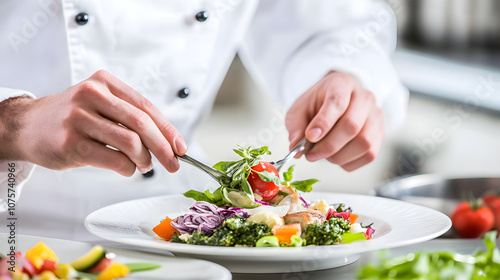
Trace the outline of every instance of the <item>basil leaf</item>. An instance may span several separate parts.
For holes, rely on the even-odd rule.
[[[214,201],[219,201],[223,200],[222,189],[223,187],[222,186],[218,188],[213,192],[213,197]]]
[[[304,192],[310,192],[312,189],[312,185],[320,180],[314,179],[306,179],[308,180],[297,181],[291,182],[290,185],[293,189],[298,190]]]
[[[204,193],[207,198],[212,201],[214,201],[214,196],[207,188]]]
[[[197,201],[205,201],[210,203],[214,203],[214,201],[209,198],[205,193],[194,190],[190,190],[182,194],[187,198],[191,198]]]
[[[213,166],[213,168],[223,172],[226,172],[227,168],[232,164],[236,162],[230,161],[222,161],[217,163]]]
[[[270,155],[271,153],[268,148],[268,146],[262,146],[262,147],[255,149],[250,150],[249,153],[251,155],[255,157],[263,155]]]
[[[249,184],[247,180],[247,177],[249,176],[244,176],[244,180],[241,181],[241,187],[244,192],[253,200],[255,199],[254,196],[253,192],[250,185]]]
[[[231,201],[228,196],[228,192],[227,188],[222,188],[222,193],[221,191],[222,197],[222,201],[220,202],[224,202],[221,204],[233,205]],[[220,204],[219,206],[221,206]]]
[[[245,152],[247,151],[242,148],[238,149],[233,149],[234,152],[244,158],[248,158],[248,153]]]
[[[293,165],[289,167],[287,171],[283,173],[283,178],[286,183],[288,183],[292,181],[293,177],[292,172],[293,174],[294,168],[295,165]]]
[[[234,189],[236,189],[237,186],[241,185],[243,180],[244,174],[244,168],[240,168],[233,174],[231,184],[230,182],[230,187]]]
[[[130,272],[133,272],[142,271],[156,269],[161,267],[161,265],[153,263],[129,263],[124,265],[130,269]]]
[[[257,173],[262,181],[267,182],[273,182],[276,186],[280,186],[281,184],[278,176],[266,170],[259,172],[254,170],[251,172],[253,172]]]

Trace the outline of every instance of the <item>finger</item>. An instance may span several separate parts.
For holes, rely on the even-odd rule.
[[[99,113],[111,119],[124,125],[139,135],[141,141],[158,159],[163,166],[170,172],[175,172],[180,168],[171,145],[160,131],[149,115],[121,99],[114,96],[111,96],[107,102],[95,102],[95,105]]]
[[[89,165],[98,168],[112,170],[124,176],[130,177],[135,173],[136,166],[127,156],[119,151],[115,151],[89,139],[82,139],[76,146],[76,152],[72,156],[74,161],[83,166]]]
[[[349,105],[353,89],[351,83],[342,82],[338,83],[332,84],[325,88],[321,88],[317,89],[326,91],[320,107],[314,117],[307,126],[305,133],[308,140],[313,143],[319,142],[330,131],[340,118],[346,111]],[[328,82],[333,83],[337,80],[333,79]]]
[[[375,107],[372,111],[373,112],[367,120],[363,128],[360,133],[337,153],[329,157],[327,161],[343,166],[349,163],[364,157],[371,162],[376,156],[380,148],[385,131],[383,120],[383,114],[381,110]]]
[[[370,113],[371,107],[375,105],[375,100],[373,96],[370,92],[362,90],[356,90],[352,95],[350,103],[347,109],[343,115],[328,134],[307,153],[307,159],[310,161],[316,161],[324,158],[328,158],[339,151],[361,131]]]
[[[176,128],[166,119],[159,109],[155,106],[146,98],[137,92],[132,88],[114,76],[105,71],[98,71],[92,76],[104,82],[112,93],[113,94],[123,100],[131,104],[149,115],[162,134],[168,141],[173,148],[176,154],[181,155],[185,154],[188,148],[183,138]]]
[[[290,150],[298,144],[298,143],[304,136],[305,129],[312,118],[313,114],[308,112],[313,112],[314,108],[308,108],[311,107],[310,103],[315,103],[311,101],[306,103],[306,100],[311,98],[309,92],[307,92],[297,99],[288,111],[285,118],[285,125],[289,133],[289,140],[290,144],[289,149]]]
[[[84,117],[83,115],[76,124],[80,131],[94,140],[117,149],[126,155],[137,167],[142,174],[146,173],[152,169],[153,165],[151,155],[148,149],[143,144],[138,134],[129,129],[98,115],[92,115],[91,113],[87,113]]]
[[[340,167],[349,172],[351,172],[362,167],[367,164],[373,161],[374,159],[373,155],[367,154],[353,161],[343,165]]]

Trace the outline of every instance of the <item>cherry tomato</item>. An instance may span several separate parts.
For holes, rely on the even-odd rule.
[[[461,238],[477,238],[481,236],[485,233],[492,229],[494,222],[494,215],[492,211],[486,206],[474,206],[467,202],[461,202],[455,209],[451,217],[453,226],[456,230]]]
[[[256,172],[251,172],[248,178],[248,182],[251,187],[253,192],[262,196],[263,201],[268,201],[275,197],[278,193],[281,188],[272,182],[266,182],[262,180]],[[261,162],[250,169],[260,172],[267,171],[273,174],[279,178],[279,174],[274,166],[267,162]]]
[[[489,207],[492,211],[494,215],[495,219],[494,225],[494,229],[499,231],[500,234],[500,196],[494,195],[484,195],[482,199]]]

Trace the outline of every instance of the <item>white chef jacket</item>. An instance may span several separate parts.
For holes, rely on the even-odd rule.
[[[135,89],[153,102],[190,143],[191,135],[199,120],[208,114],[219,86],[237,50],[253,79],[288,108],[294,100],[331,70],[343,71],[351,74],[376,95],[378,105],[384,110],[387,127],[393,127],[402,122],[408,96],[406,89],[402,86],[391,64],[390,55],[396,46],[396,21],[388,5],[379,0],[267,0],[263,1],[251,0],[138,0],[2,0],[0,4],[0,62],[0,101],[13,96],[27,94],[38,97],[57,93],[87,78],[100,69],[105,69]],[[83,218],[94,210],[114,202],[169,193],[178,193],[186,189],[206,187],[206,177],[196,180],[191,174],[199,173],[185,166],[176,174],[170,174],[158,167],[153,178],[147,179],[136,173],[132,178],[124,178],[110,171],[82,168],[61,172],[38,167],[33,171],[33,164],[16,162],[17,198],[23,186],[23,197],[16,203],[19,233],[76,239],[88,241],[92,239],[83,227]],[[7,192],[7,162],[0,162],[0,208],[5,211]],[[198,21],[195,16],[199,11],[206,11],[207,21]],[[185,98],[178,97],[179,89],[188,88],[191,93]],[[88,17],[88,21],[77,21],[76,16],[84,12]],[[25,179],[33,172],[31,180]]]

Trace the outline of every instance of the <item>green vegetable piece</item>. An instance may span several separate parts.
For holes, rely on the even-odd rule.
[[[262,147],[255,149],[250,150],[249,153],[251,156],[256,157],[264,155],[270,155],[271,153],[268,148],[268,146],[262,146]]]
[[[291,182],[290,185],[293,189],[304,192],[309,192],[313,190],[312,185],[318,182],[320,180],[314,179],[306,179],[308,180],[297,181]]]
[[[275,236],[265,236],[261,238],[256,242],[256,247],[278,247],[280,246],[278,238]]]
[[[125,264],[130,270],[130,272],[144,271],[149,270],[157,269],[161,267],[161,265],[153,263],[127,263],[129,264]]]
[[[362,232],[358,233],[355,233],[347,232],[342,235],[342,243],[351,243],[356,241],[365,240],[366,240],[366,238]]]
[[[300,237],[296,235],[293,235],[291,238],[291,242],[289,243],[280,243],[280,246],[283,247],[298,247],[305,246],[305,240]]]
[[[292,172],[293,174],[294,168],[295,165],[293,165],[289,167],[287,171],[283,173],[284,184],[285,183],[287,185],[292,181],[293,177]]]
[[[191,198],[197,201],[205,201],[210,203],[214,203],[214,201],[207,196],[206,193],[207,192],[201,192],[194,190],[190,190],[182,194],[187,198]],[[213,194],[212,197],[214,197]]]
[[[71,263],[71,266],[78,271],[85,271],[91,268],[104,258],[106,255],[106,253],[103,247],[99,245],[95,245],[89,252],[80,258],[76,260]]]

